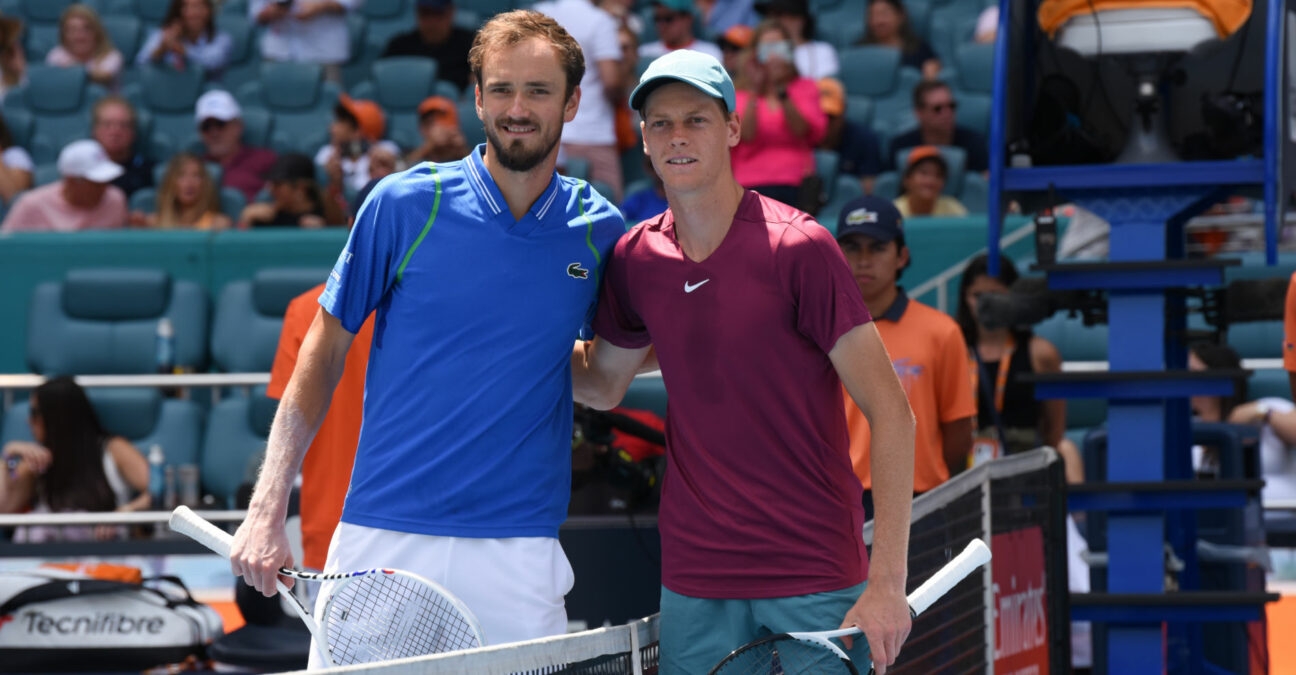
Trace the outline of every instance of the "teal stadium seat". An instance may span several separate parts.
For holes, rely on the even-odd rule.
[[[134,99],[138,107],[148,111],[152,121],[151,139],[154,147],[187,148],[200,141],[194,115],[196,102],[205,90],[205,75],[199,67],[192,67],[181,70],[159,65],[149,65],[135,68],[139,74],[139,86],[131,88],[130,96]]]
[[[1251,400],[1267,397],[1274,397],[1292,400],[1293,394],[1288,373],[1284,368],[1255,370],[1248,382],[1248,391],[1247,398]]]
[[[29,64],[42,63],[47,52],[58,44],[58,24],[62,13],[67,7],[76,4],[76,0],[17,0],[14,14],[21,17],[25,23],[25,49]]]
[[[1281,358],[1284,335],[1282,321],[1264,321],[1259,322],[1235,323],[1228,328],[1227,343],[1234,348],[1243,359],[1260,358]]]
[[[251,23],[245,14],[223,11],[216,18],[217,29],[230,35],[231,45],[229,61],[219,80],[223,88],[235,91],[247,83],[259,78],[261,59],[259,47],[258,30]]]
[[[312,156],[328,141],[328,128],[333,118],[333,110],[340,92],[337,84],[324,81],[322,67],[316,64],[285,62],[263,62],[259,79],[244,85],[235,95],[244,106],[261,106],[274,115],[273,148],[280,150],[293,150]]]
[[[933,50],[937,53],[943,64],[954,65],[957,61],[957,51],[960,46],[972,42],[979,13],[983,10],[980,3],[969,3],[963,0],[955,0],[934,8],[931,15],[928,41]]]
[[[56,164],[53,161],[44,163],[37,164],[33,172],[33,186],[37,187],[49,184],[62,179]]]
[[[954,85],[961,91],[992,95],[993,87],[994,52],[994,44],[967,43],[957,47],[955,67],[957,71],[958,81]]]
[[[26,337],[27,364],[32,372],[49,375],[68,374],[135,374],[156,372],[156,328],[160,318],[169,318],[175,330],[175,364],[201,372],[206,368],[209,300],[205,288],[191,281],[174,280],[164,270],[135,268],[86,268],[69,270],[61,281],[39,283],[31,294]]]
[[[866,9],[863,2],[841,2],[814,14],[816,21],[815,31],[817,38],[834,46],[840,51],[856,45],[864,37]],[[851,69],[854,63],[843,58],[840,61],[843,74]]]
[[[246,17],[248,10],[248,0],[224,0],[218,4],[220,5],[219,10],[222,15],[237,15]]]
[[[381,54],[387,44],[394,35],[414,29],[413,0],[366,0],[360,7],[360,11],[365,17],[367,24],[366,42],[370,51],[375,54]]]
[[[364,84],[353,89],[353,95],[358,98],[373,100],[385,110],[387,117],[387,133],[391,138],[400,139],[403,145],[417,144],[420,140],[417,109],[420,103],[428,97],[440,93],[453,101],[459,98],[459,91],[450,84],[452,91],[437,91],[438,62],[432,59],[423,57],[390,57],[374,60],[370,68],[370,79]]]
[[[28,83],[8,93],[4,100],[4,110],[23,109],[29,112],[34,122],[31,139],[27,148],[36,163],[55,161],[59,152],[68,142],[87,137],[89,130],[91,109],[94,103],[106,93],[103,87],[90,83],[82,68],[63,68],[41,65],[28,65]]]
[[[981,173],[969,172],[964,174],[963,187],[958,196],[959,201],[964,205],[970,214],[982,214],[987,213],[989,198],[988,180],[982,177]]]
[[[856,95],[847,93],[845,99],[845,117],[867,129],[873,129],[874,105],[873,99],[866,95]]]
[[[215,498],[219,507],[234,508],[239,487],[255,476],[253,463],[264,453],[270,427],[279,401],[265,397],[265,387],[258,387],[251,396],[236,396],[223,399],[213,405],[209,413],[204,438],[200,469],[200,478],[204,493]]]
[[[1107,361],[1108,329],[1106,325],[1085,326],[1079,317],[1072,318],[1065,312],[1058,312],[1035,327],[1035,333],[1051,341],[1058,349],[1064,361]]]
[[[133,13],[150,26],[160,25],[165,17],[172,0],[130,0],[133,7]]]
[[[13,144],[19,147],[28,148],[34,133],[35,121],[30,111],[18,108],[5,109],[2,114],[5,126],[8,130]]]
[[[259,270],[250,280],[232,281],[224,286],[217,301],[212,325],[211,348],[213,364],[219,370],[226,372],[269,372],[273,363],[285,312],[291,300],[307,290],[327,280],[329,270],[322,268],[268,268]]]
[[[154,444],[162,446],[168,465],[199,464],[205,415],[200,405],[192,400],[163,397],[158,389],[138,388],[88,388],[87,395],[101,423],[108,432],[128,439],[144,453]],[[5,412],[0,445],[15,440],[33,441],[28,423],[29,402],[23,401],[12,406]]]
[[[991,114],[992,99],[991,95],[958,90],[953,93],[958,104],[957,118],[957,124],[977,132],[988,139]]]
[[[843,174],[837,176],[832,192],[832,197],[820,209],[816,217],[819,222],[835,234],[837,227],[838,218],[842,208],[850,201],[864,194],[860,181],[854,176]]]
[[[877,98],[891,94],[899,85],[900,54],[898,50],[888,47],[869,45],[860,45],[840,48],[839,61],[845,65],[838,76],[849,95]]]
[[[123,56],[127,66],[123,68],[122,75],[126,76],[135,71],[133,61],[142,43],[143,35],[143,25],[140,19],[134,16],[119,14],[106,14],[101,19],[104,27],[109,36],[112,43]]]
[[[483,124],[477,116],[474,100],[470,97],[461,100],[456,104],[460,128],[470,149],[486,141]]]
[[[652,411],[663,418],[666,418],[667,402],[667,393],[662,377],[636,377],[631,383],[619,407]]]
[[[368,78],[372,62],[378,55],[380,51],[368,48],[367,39],[368,30],[367,20],[362,13],[354,12],[348,12],[346,18],[350,51],[348,61],[342,65],[341,71],[343,83],[347,91],[352,92],[354,88]]]
[[[836,185],[836,180],[839,174],[840,156],[835,150],[816,149],[814,153],[816,173],[822,181],[821,203],[827,203],[832,199]]]

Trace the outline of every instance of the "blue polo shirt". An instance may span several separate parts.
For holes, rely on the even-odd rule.
[[[381,180],[362,206],[348,241],[331,274],[319,304],[355,333],[371,311],[378,311],[366,379],[363,423],[342,521],[364,526],[431,535],[492,538],[556,535],[569,505],[573,411],[570,360],[573,343],[592,320],[603,264],[625,227],[619,212],[585,182],[556,175],[522,219],[515,219],[482,161],[483,144],[462,161],[440,164],[425,163]]]

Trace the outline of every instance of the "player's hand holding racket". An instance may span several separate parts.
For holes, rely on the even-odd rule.
[[[851,627],[831,631],[775,634],[757,639],[740,647],[712,668],[709,675],[858,675],[859,671],[845,652],[830,640],[861,636],[859,627]],[[990,550],[980,539],[974,539],[962,552],[909,595],[907,599],[911,616],[915,617],[926,610],[960,581],[990,559]]]
[[[335,574],[317,574],[284,567],[270,575],[275,585],[310,630],[326,666],[366,663],[477,647],[484,644],[478,623],[466,606],[447,591],[429,580],[401,570],[375,569]],[[182,505],[173,512],[169,523],[172,528],[228,558],[234,538]],[[279,576],[325,583],[323,611],[317,621],[288,588]]]

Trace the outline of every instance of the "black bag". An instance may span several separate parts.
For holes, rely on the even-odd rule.
[[[184,662],[192,657],[205,660],[208,645],[223,632],[223,622],[215,610],[194,600],[182,582],[173,576],[147,579],[141,584],[102,580],[71,572],[41,569],[32,571],[0,573],[0,672],[59,672],[129,670],[143,670],[157,666]]]

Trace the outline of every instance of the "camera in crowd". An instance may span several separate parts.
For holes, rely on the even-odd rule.
[[[976,314],[982,325],[991,330],[1006,328],[1023,329],[1040,323],[1059,311],[1068,311],[1081,314],[1085,325],[1093,325],[1106,322],[1106,300],[1098,291],[1062,291],[1050,290],[1044,277],[1024,276],[1017,279],[1007,293],[982,293],[977,297]]]

